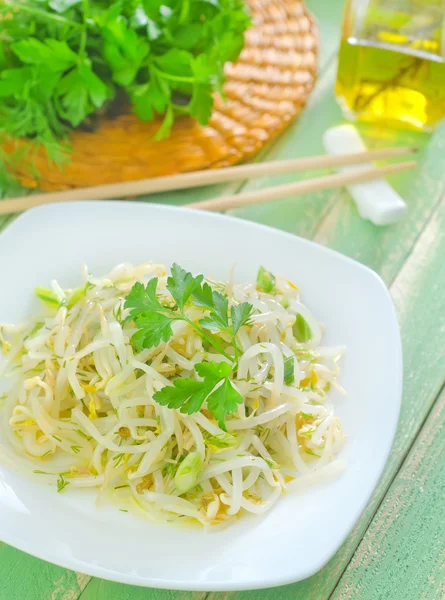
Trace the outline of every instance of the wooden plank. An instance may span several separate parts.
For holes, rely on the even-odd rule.
[[[417,598],[421,600],[434,600],[445,597],[445,521],[443,517],[445,508],[445,394],[443,392],[415,443],[413,448],[385,498],[378,512],[334,593],[333,600],[347,600],[354,593],[354,598],[364,600]]]
[[[402,600],[406,599],[435,600],[445,597],[445,521],[443,517],[445,510],[445,392],[443,392],[431,413],[406,460],[398,474],[332,597],[332,600],[348,600],[352,597],[357,600]]]
[[[179,592],[167,590],[150,589],[115,583],[98,579],[92,579],[87,587],[78,600],[204,600],[206,594],[197,592]]]
[[[417,170],[409,173],[395,175],[390,178],[390,182],[406,201],[408,206],[408,216],[397,224],[390,227],[376,227],[360,218],[355,207],[346,191],[342,191],[318,228],[315,240],[361,261],[380,273],[388,284],[392,281],[406,258],[406,249],[411,248],[438,205],[442,196],[445,192],[445,180],[443,176],[445,165],[445,122],[441,123],[432,136],[420,135],[407,132],[390,132],[382,130],[363,129],[365,139],[370,147],[379,147],[397,144],[416,145],[422,149],[417,156],[418,166]]]
[[[53,565],[21,552],[0,542],[0,578],[1,582],[0,597],[4,600],[76,600],[84,589],[89,577]]]
[[[433,599],[445,597],[445,574],[443,570],[445,548],[445,523],[443,517],[445,506],[444,486],[445,456],[444,434],[445,420],[445,391],[441,395],[405,463],[397,476],[338,586],[334,599],[349,598],[348,591],[356,589],[354,598],[418,598]],[[393,454],[400,454],[407,449],[407,440],[412,439],[412,433],[424,419],[432,403],[426,399],[435,397],[445,378],[445,365],[443,359],[443,350],[445,343],[445,313],[443,309],[443,291],[445,287],[445,198],[427,228],[422,234],[408,262],[397,277],[393,287],[393,294],[405,333],[405,349],[412,345],[412,351],[405,353],[405,386],[407,393],[404,402],[404,410]],[[392,457],[384,482],[396,471]],[[408,402],[416,396],[416,402],[408,409]]]
[[[397,307],[404,349],[404,395],[397,437],[385,472],[370,503],[348,539],[333,559],[317,574],[301,583],[276,589],[225,595],[211,594],[208,600],[267,600],[273,596],[274,600],[320,600],[329,598],[387,490],[440,390],[445,378],[445,365],[443,359],[443,350],[445,342],[445,314],[443,308],[443,291],[445,287],[445,265],[443,259],[445,252],[445,198],[418,240],[410,256],[391,287],[391,292]],[[408,594],[407,598],[417,598]],[[393,598],[390,594],[384,598]]]

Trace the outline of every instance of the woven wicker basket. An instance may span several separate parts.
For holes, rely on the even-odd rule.
[[[253,155],[286,127],[301,111],[314,85],[317,65],[318,33],[314,20],[300,0],[250,0],[253,25],[246,33],[246,44],[238,62],[226,66],[227,81],[224,88],[226,101],[216,98],[214,113],[208,126],[202,127],[189,117],[176,120],[170,138],[159,142],[152,141],[160,122],[144,123],[131,114],[103,121],[95,133],[75,131],[71,137],[73,152],[69,163],[60,169],[48,163],[44,152],[37,152],[35,165],[39,174],[38,181],[22,164],[18,173],[24,185],[50,191],[146,178],[208,168],[232,165]]]

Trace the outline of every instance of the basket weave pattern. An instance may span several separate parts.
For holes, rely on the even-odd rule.
[[[232,165],[253,155],[287,126],[301,111],[314,85],[316,76],[318,45],[318,32],[314,21],[301,0],[250,0],[253,25],[246,33],[246,43],[238,62],[226,66],[225,101],[216,96],[214,112],[208,126],[202,127],[189,117],[180,118],[175,122],[170,138],[158,142],[152,141],[161,122],[143,123],[131,114],[103,121],[95,133],[75,131],[71,136],[70,142],[73,150],[69,163],[60,169],[49,165],[43,151],[36,154],[35,164],[40,175],[38,182],[23,166],[18,172],[24,185],[50,191],[146,178],[208,168],[213,168]]]

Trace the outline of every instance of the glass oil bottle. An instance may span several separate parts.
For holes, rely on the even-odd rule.
[[[445,114],[445,0],[347,0],[345,13],[336,86],[336,95],[347,117],[355,120],[399,126],[420,130],[432,130]]]

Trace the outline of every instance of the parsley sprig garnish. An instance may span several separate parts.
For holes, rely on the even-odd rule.
[[[197,374],[204,379],[200,381],[189,378],[176,378],[171,386],[166,386],[152,396],[160,404],[175,409],[180,409],[182,413],[191,414],[200,410],[204,402],[207,401],[208,410],[212,411],[221,428],[226,431],[225,416],[233,413],[239,404],[243,402],[243,397],[233,385],[229,378],[232,373],[232,367],[227,363],[209,362],[211,363],[198,363],[195,367]]]
[[[208,283],[203,283],[203,275],[194,276],[176,264],[171,267],[171,275],[167,280],[167,288],[176,304],[173,309],[163,305],[157,297],[158,278],[151,279],[146,286],[139,282],[135,284],[126,299],[124,308],[131,309],[126,321],[133,321],[139,330],[132,336],[132,342],[138,351],[159,345],[162,341],[167,342],[173,335],[172,325],[173,321],[185,321],[203,338],[221,354],[227,359],[236,363],[239,352],[235,338],[239,330],[248,320],[252,311],[252,305],[244,303],[229,307],[228,299],[219,292],[212,289]],[[196,322],[192,320],[186,315],[184,310],[186,305],[190,300],[196,306],[201,307],[209,311],[209,315]],[[211,334],[226,334],[231,337],[235,353],[234,357],[227,353],[222,347],[216,336]]]
[[[214,414],[221,428],[225,429],[225,416],[232,414],[244,399],[234,386],[230,378],[238,364],[239,351],[236,341],[236,336],[242,326],[247,323],[254,308],[248,302],[229,306],[228,298],[203,281],[203,275],[194,276],[176,264],[171,267],[171,275],[167,280],[167,287],[176,305],[172,308],[160,303],[157,293],[158,278],[151,279],[146,286],[139,282],[135,284],[126,299],[124,307],[130,310],[125,322],[132,321],[138,329],[132,337],[132,343],[138,351],[156,346],[169,340],[173,334],[172,324],[176,321],[183,321],[187,323],[220,354],[229,362],[219,362],[200,363],[195,366],[196,375],[201,379],[185,378],[178,378],[173,381],[173,386],[166,386],[154,395],[154,399],[161,404],[188,414],[199,411],[205,401],[208,407]],[[209,313],[197,322],[189,318],[184,310],[189,303],[202,308]],[[224,342],[220,334],[230,337],[234,352],[233,356],[222,346]]]

